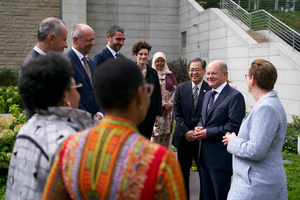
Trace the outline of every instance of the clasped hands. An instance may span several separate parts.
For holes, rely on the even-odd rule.
[[[226,136],[223,136],[223,140],[221,141],[225,144],[223,145],[228,145],[229,141],[234,137],[236,137],[236,135],[233,131],[232,133],[228,132],[224,135]]]
[[[190,142],[191,142],[197,139],[198,140],[206,139],[207,138],[206,129],[203,129],[203,127],[195,127],[195,129],[193,130],[188,131],[185,135],[186,139]]]

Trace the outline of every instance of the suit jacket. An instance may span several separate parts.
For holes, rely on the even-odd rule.
[[[22,74],[24,66],[34,59],[35,58],[39,56],[40,56],[40,54],[32,48],[30,52],[24,61],[20,69],[19,78],[20,81]],[[36,113],[32,110],[29,110],[29,109],[25,107],[26,115],[26,119],[27,121]]]
[[[114,56],[106,46],[104,49],[97,53],[94,57],[94,61],[96,64],[96,66],[98,66],[102,63],[109,59],[115,58]],[[120,56],[120,57],[125,58],[126,58],[125,56],[120,53],[119,52]]]
[[[172,142],[173,146],[177,147],[184,143],[185,137],[185,133],[189,131],[194,129],[198,122],[200,117],[202,108],[202,104],[204,96],[207,91],[211,90],[211,87],[206,83],[208,82],[203,81],[199,94],[197,105],[194,111],[193,104],[193,96],[192,81],[186,81],[186,82],[179,84],[176,89],[175,94],[174,100],[173,107],[176,123],[176,125]],[[188,144],[190,143],[185,143]]]
[[[286,113],[277,95],[277,92],[273,90],[261,98],[243,120],[238,137],[232,138],[229,143],[227,149],[229,152],[233,154],[233,182],[227,199],[263,199],[278,200],[287,199],[287,195],[286,176],[283,164],[282,155],[282,149],[286,133],[287,125]]]
[[[206,129],[207,139],[200,140],[200,145],[199,150],[202,157],[204,163],[208,168],[220,170],[232,170],[232,155],[226,151],[226,146],[222,142],[222,137],[228,132],[233,132],[238,133],[242,120],[245,115],[245,103],[243,95],[237,90],[233,88],[227,83],[215,101],[209,113],[207,113],[207,108],[211,91],[207,92],[204,97],[203,102],[202,111],[202,115],[197,126],[201,126]]]
[[[67,56],[70,58],[72,66],[74,70],[74,78],[76,82],[76,84],[81,83],[83,84],[81,91],[81,98],[79,104],[79,109],[82,109],[92,114],[92,116],[98,112],[102,112],[102,110],[96,102],[92,85],[91,84],[90,80],[81,62],[76,53],[75,53],[71,48],[69,52],[67,52]],[[92,60],[88,59],[88,63],[91,73],[92,77],[93,77],[96,67],[96,65]]]

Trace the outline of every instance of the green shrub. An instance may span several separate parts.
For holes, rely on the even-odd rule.
[[[19,75],[17,71],[14,71],[6,68],[2,68],[1,70],[0,68],[0,86],[17,86],[18,79]]]
[[[6,87],[4,86],[0,86],[0,114],[3,113],[9,113],[9,107],[15,104],[18,105],[21,110],[25,110],[24,109],[23,103],[21,97],[18,92],[18,87],[16,86],[10,86]]]
[[[297,154],[297,138],[300,133],[300,121],[299,117],[295,116],[293,116],[293,122],[287,124],[287,131],[286,136],[284,141],[283,150],[283,151]]]
[[[175,60],[170,63],[168,63],[168,68],[169,66],[170,71],[173,71],[172,72],[176,78],[178,84],[186,81],[189,80],[189,76],[187,70],[187,61],[188,60],[179,58],[178,60]]]

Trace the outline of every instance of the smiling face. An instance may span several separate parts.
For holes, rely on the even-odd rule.
[[[68,48],[67,41],[67,30],[65,25],[63,24],[61,24],[61,32],[59,36],[57,37],[54,36],[53,40],[51,44],[50,50],[48,51],[63,52],[64,50],[64,48]]]
[[[202,67],[202,65],[200,61],[195,61],[190,64],[189,71],[189,76],[191,80],[192,80],[195,85],[197,85],[202,81],[204,74],[205,76],[205,71]]]
[[[120,32],[116,31],[114,36],[112,36],[112,37],[107,34],[106,37],[108,42],[108,46],[114,50],[116,52],[120,51],[120,50],[124,44],[125,38],[126,40],[125,35],[125,33]]]
[[[160,57],[158,57],[155,61],[155,68],[156,70],[160,70],[160,71],[164,70],[165,65],[165,61],[164,58]]]
[[[140,49],[136,56],[137,60],[137,63],[140,64],[146,64],[149,56],[149,52],[148,49]]]
[[[214,89],[216,89],[225,82],[227,78],[228,72],[224,70],[225,71],[221,71],[220,66],[221,63],[217,61],[215,61],[211,63],[207,66],[207,69],[206,78],[209,85],[211,87]]]
[[[89,27],[84,27],[82,31],[82,33],[81,37],[77,38],[73,38],[74,42],[74,47],[85,56],[85,55],[89,54],[92,50],[92,46],[94,46],[94,31]]]

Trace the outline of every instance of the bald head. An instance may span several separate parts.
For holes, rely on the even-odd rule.
[[[81,53],[85,56],[86,55],[92,51],[92,46],[94,46],[94,32],[92,28],[89,25],[85,24],[78,24],[73,27],[72,32],[71,31],[73,41],[72,46]]]
[[[207,81],[210,86],[214,89],[216,89],[221,85],[226,82],[226,81],[228,74],[227,70],[227,66],[225,62],[220,60],[216,60],[208,64],[207,68],[206,73],[207,71]]]

